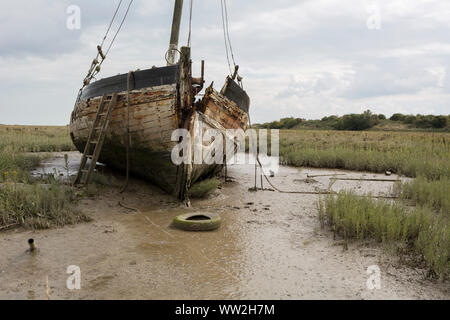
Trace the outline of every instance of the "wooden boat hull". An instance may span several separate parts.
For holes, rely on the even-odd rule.
[[[171,160],[172,149],[179,143],[171,140],[172,133],[176,128],[187,128],[192,136],[200,121],[204,132],[209,128],[219,129],[226,138],[225,129],[247,129],[249,98],[243,90],[240,95],[238,89],[230,85],[230,78],[220,94],[211,87],[207,89],[203,99],[191,104],[190,109],[182,109],[183,93],[180,89],[182,78],[179,66],[173,66],[134,72],[130,86],[129,128],[131,140],[129,152],[130,162],[130,172],[153,182],[167,192],[175,195],[182,199],[186,197],[187,191],[192,184],[205,177],[217,173],[224,166],[220,164],[207,165],[203,164],[187,164],[175,165]],[[126,170],[126,148],[128,119],[127,94],[127,75],[120,75],[95,82],[83,89],[72,113],[70,124],[70,135],[78,151],[83,152],[90,131],[103,95],[118,93],[118,103],[112,112],[103,147],[98,161],[120,170]],[[240,105],[223,94],[232,91]]]

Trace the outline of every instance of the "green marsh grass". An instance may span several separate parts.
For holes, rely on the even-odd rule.
[[[400,254],[405,254],[415,257],[419,263],[423,261],[429,269],[430,273],[446,280],[450,274],[450,228],[448,215],[439,214],[427,207],[409,208],[398,202],[391,202],[358,196],[351,192],[341,192],[337,195],[330,195],[320,200],[318,204],[320,221],[322,226],[328,225],[335,233],[347,239],[374,239],[388,248],[393,248]]]
[[[31,176],[30,171],[39,166],[41,160],[48,156],[45,152],[74,150],[74,148],[69,136],[67,127],[40,127],[18,126],[6,126],[0,125],[0,228],[11,225],[18,225],[28,228],[38,229],[61,226],[89,220],[89,218],[76,210],[76,203],[77,197],[74,190],[51,175],[39,179]]]
[[[17,152],[48,152],[71,151],[75,151],[76,149],[70,138],[68,126],[52,126],[48,127],[40,126],[10,126],[0,125],[0,150],[8,146],[13,148]]]
[[[281,130],[280,135],[280,154],[281,160],[284,164],[300,167],[304,166],[320,168],[334,168],[381,173],[389,170],[395,173],[411,177],[422,176],[433,181],[442,177],[450,177],[450,133],[410,132],[381,132],[329,131]]]
[[[437,211],[450,217],[450,177],[442,177],[437,180],[429,180],[423,177],[419,177],[411,181],[403,183],[396,183],[393,189],[394,193],[402,199],[410,201],[414,205],[427,206]]]
[[[76,209],[75,205],[77,198],[75,191],[70,187],[54,181],[53,183],[44,185],[38,183],[30,184],[24,184],[13,182],[6,183],[0,186],[0,226],[15,225],[19,225],[26,228],[37,229],[42,229],[89,221],[88,217]]]
[[[386,247],[395,248],[397,252],[414,256],[426,263],[431,273],[447,279],[450,274],[450,156],[450,133],[416,132],[335,131],[281,130],[280,135],[280,155],[282,163],[293,166],[341,169],[382,173],[389,171],[416,179],[403,183],[396,183],[393,188],[394,195],[398,196],[399,200],[390,202],[363,197],[343,191],[336,196],[331,195],[318,201],[320,223],[322,227],[328,226],[336,233],[347,239],[374,239],[382,243]]]

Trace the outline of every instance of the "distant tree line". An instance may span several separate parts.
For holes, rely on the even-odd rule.
[[[394,113],[388,120],[394,121],[401,122],[412,126],[418,128],[428,128],[441,129],[447,127],[450,123],[450,116],[438,115],[439,116],[431,115],[419,115],[421,114],[413,115],[404,115],[400,113]]]
[[[332,116],[324,117],[320,120],[307,120],[300,118],[292,118],[294,117],[283,118],[278,121],[275,121],[262,124],[256,124],[254,127],[270,129],[284,129],[307,128],[345,130],[364,130],[372,128],[382,122],[390,121],[403,123],[413,128],[430,129],[442,129],[450,126],[450,116],[445,116],[441,115],[437,116],[433,115],[405,115],[398,113],[394,114],[387,120],[386,116],[382,114],[373,114],[369,109],[360,114],[347,114],[341,117],[333,115]]]
[[[290,118],[283,118],[278,121],[268,122],[270,123],[259,124],[255,124],[255,127],[270,129],[291,129],[306,121],[306,119],[289,117]]]

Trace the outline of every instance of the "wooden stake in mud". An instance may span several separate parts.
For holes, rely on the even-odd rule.
[[[263,168],[261,167],[260,169],[261,173],[260,177],[261,183],[261,190],[264,190],[263,183]]]
[[[257,190],[257,162],[255,158],[255,181],[254,188],[256,192]]]
[[[225,151],[225,157],[224,161],[225,160],[224,164],[225,176],[225,184],[227,181],[227,156]]]

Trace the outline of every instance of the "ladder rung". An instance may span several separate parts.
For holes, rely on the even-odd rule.
[[[92,127],[89,134],[89,139],[98,139],[96,140],[92,140],[87,143],[90,145],[95,145],[95,149],[94,154],[98,156],[101,150],[101,145],[99,145],[103,143],[104,136],[108,126],[111,112],[115,107],[117,103],[117,93],[110,96],[104,96],[102,102],[97,110],[97,116],[94,123],[96,126],[103,122],[100,126]],[[88,178],[89,172],[93,172],[95,169],[96,163],[93,162],[94,155],[83,154],[83,158],[84,164],[87,158],[92,160],[90,164],[89,169],[79,169],[78,175],[76,179],[75,184],[80,185],[79,181],[87,180],[81,183],[85,185],[88,183]],[[90,146],[85,146],[85,153],[92,152],[87,150],[89,150]],[[105,112],[105,104],[108,104],[108,107]],[[94,132],[101,130],[99,134]],[[83,173],[88,174],[83,177]]]

